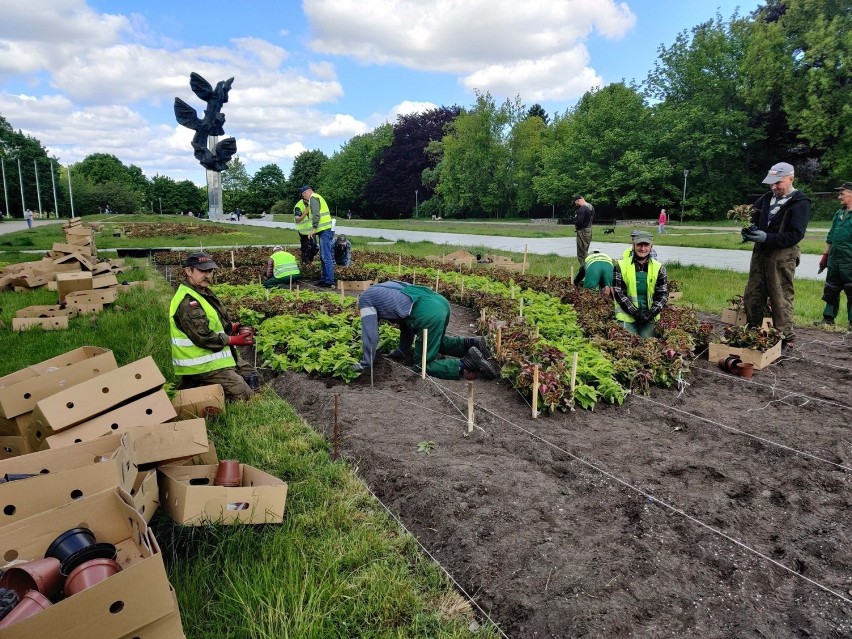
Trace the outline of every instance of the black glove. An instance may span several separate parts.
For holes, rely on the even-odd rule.
[[[743,236],[746,241],[750,241],[760,243],[767,241],[767,236],[766,232],[760,230],[756,230],[749,233]]]
[[[653,323],[655,315],[652,310],[646,310],[640,312],[638,319],[643,322],[648,323]]]

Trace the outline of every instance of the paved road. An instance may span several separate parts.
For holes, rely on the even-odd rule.
[[[0,224],[0,235],[28,229],[25,221],[12,219],[13,220],[3,220]],[[33,226],[35,227],[50,224],[55,224],[65,222],[67,222],[67,219],[51,219],[49,220],[33,220]]]
[[[390,240],[404,240],[409,242],[426,241],[442,244],[469,247],[476,249],[496,249],[523,253],[525,249],[531,254],[552,254],[576,258],[576,244],[574,238],[529,238],[432,232],[351,227],[338,224],[335,232],[353,236]],[[684,265],[694,265],[732,270],[738,272],[748,272],[751,251],[667,246],[661,244],[655,246],[660,260],[664,262],[678,262]],[[823,280],[825,275],[817,275],[820,255],[802,255],[801,263],[797,271],[797,277],[806,279]],[[620,256],[629,245],[622,243],[607,243],[594,239],[590,250],[598,250],[614,257]],[[244,220],[238,224],[275,228],[294,228],[293,223],[256,220]]]

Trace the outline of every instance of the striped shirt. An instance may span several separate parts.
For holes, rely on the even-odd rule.
[[[412,299],[406,295],[401,290],[409,284],[396,281],[388,281],[378,284],[372,285],[358,297],[358,303],[362,327],[362,366],[371,367],[375,360],[379,339],[378,323],[380,319],[398,323],[410,316],[413,305]]]

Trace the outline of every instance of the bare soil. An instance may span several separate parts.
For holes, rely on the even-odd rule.
[[[682,388],[629,397],[625,404],[532,419],[530,407],[506,381],[474,381],[475,427],[467,436],[466,381],[423,380],[408,368],[383,358],[369,374],[348,385],[289,373],[270,380],[279,395],[295,406],[311,425],[331,438],[335,394],[339,394],[339,449],[381,499],[510,637],[810,637],[831,638],[852,637],[852,435],[850,431],[852,336],[800,328],[794,357],[783,358],[748,380],[732,376],[704,358],[694,362]],[[472,334],[474,318],[469,310],[454,306],[450,334]],[[434,442],[431,452],[418,452],[419,443]]]

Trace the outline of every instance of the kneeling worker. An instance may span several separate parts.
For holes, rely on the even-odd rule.
[[[450,317],[450,305],[446,298],[428,288],[397,281],[388,281],[370,286],[358,299],[362,328],[363,357],[360,363],[353,365],[353,370],[362,371],[370,369],[375,360],[379,337],[379,320],[388,320],[400,326],[400,346],[388,356],[405,360],[412,356],[416,371],[420,371],[423,350],[422,331],[427,328],[426,372],[430,375],[442,379],[459,379],[465,371],[479,374],[486,379],[498,378],[501,370],[487,359],[488,353],[483,337],[449,337],[445,335]],[[439,358],[440,353],[451,357]]]
[[[184,265],[186,283],[180,285],[171,301],[169,322],[170,326],[172,361],[175,374],[182,378],[177,388],[184,389],[211,384],[221,384],[228,400],[249,400],[259,388],[259,377],[255,368],[242,360],[234,346],[246,346],[254,343],[253,329],[229,321],[223,304],[209,288],[212,282],[212,273],[218,267],[209,254],[198,252],[189,255]]]
[[[597,289],[602,291],[605,297],[610,297],[614,269],[612,260],[609,256],[594,250],[585,260],[585,273],[583,281],[583,287],[587,289]]]
[[[654,337],[655,322],[668,299],[666,270],[662,263],[651,257],[653,238],[651,234],[645,231],[638,231],[633,238],[633,251],[614,264],[612,291],[615,302],[616,318],[625,330],[645,338]]]
[[[273,252],[267,262],[266,269],[266,276],[267,280],[263,283],[264,288],[269,288],[289,286],[300,278],[300,271],[295,256],[285,250],[281,245],[273,247]]]

